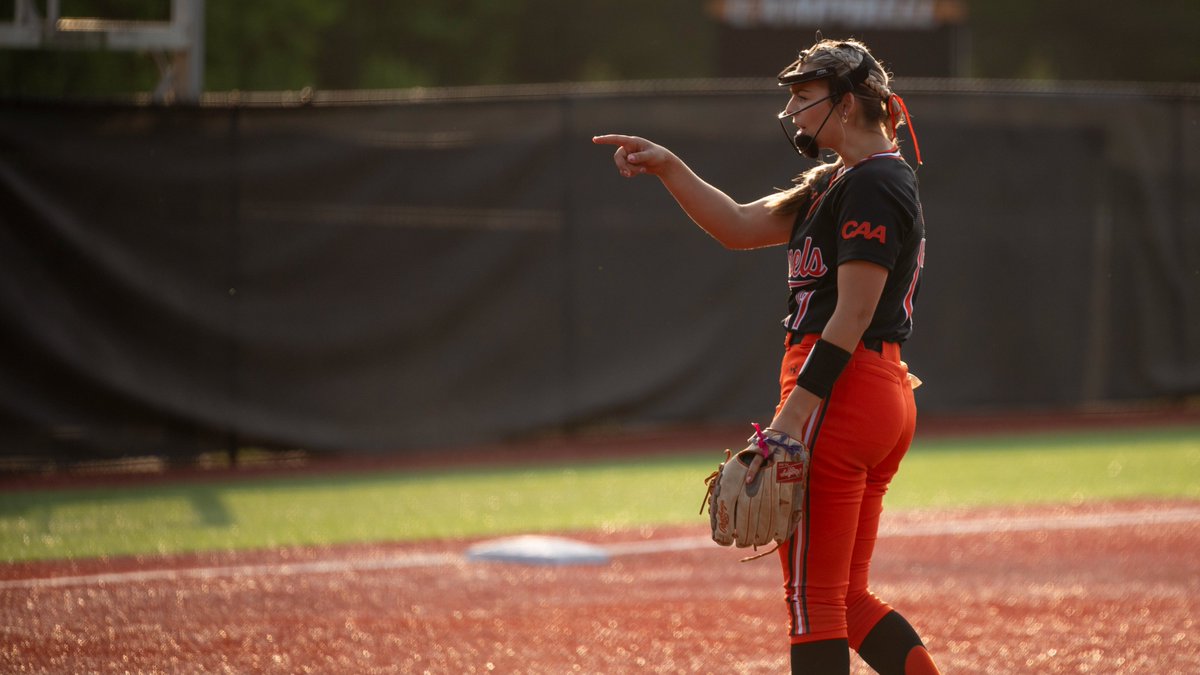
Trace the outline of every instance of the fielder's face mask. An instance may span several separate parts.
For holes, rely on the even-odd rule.
[[[810,108],[830,99],[836,100],[846,93],[852,92],[856,87],[866,81],[871,69],[876,63],[869,53],[862,52],[863,58],[859,65],[845,75],[839,75],[834,67],[823,67],[801,72],[809,52],[803,52],[798,59],[780,72],[778,76],[779,86],[790,87],[794,85],[819,80],[830,80],[830,94],[799,109],[792,111],[786,110],[778,114],[777,118],[785,136],[796,152],[811,159],[818,159],[820,151],[816,139],[831,115],[835,106],[831,105],[829,111],[815,133],[810,135],[798,130],[789,132],[789,126],[794,116]],[[838,47],[850,47],[844,44]]]

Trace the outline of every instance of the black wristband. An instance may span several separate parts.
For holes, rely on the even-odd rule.
[[[821,338],[814,345],[797,379],[797,385],[823,399],[828,397],[831,392],[835,382],[848,363],[851,357],[851,353]]]

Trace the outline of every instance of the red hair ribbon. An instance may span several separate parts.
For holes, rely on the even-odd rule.
[[[919,143],[917,138],[911,116],[903,99],[898,95],[894,93],[889,98],[889,102],[888,109],[893,139],[897,139],[898,127],[897,117],[895,111],[890,103],[890,99],[894,99],[900,108],[907,123],[913,143],[916,160],[919,165],[923,164],[919,147]]]

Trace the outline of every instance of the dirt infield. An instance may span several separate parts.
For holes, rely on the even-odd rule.
[[[462,554],[472,542],[425,542],[418,545],[364,546],[0,566],[0,672],[13,673],[154,672],[405,673],[765,673],[786,671],[786,644],[780,572],[775,557],[740,565],[737,552],[705,542],[702,527],[575,534],[614,553],[608,564],[541,566],[467,560]],[[887,514],[873,573],[875,591],[901,609],[922,632],[945,673],[1200,673],[1200,582],[1195,561],[1200,544],[1200,502],[1139,502],[1021,510],[924,511]],[[854,673],[870,672],[856,659]]]

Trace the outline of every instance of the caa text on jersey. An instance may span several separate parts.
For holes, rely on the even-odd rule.
[[[867,221],[863,221],[860,225],[858,221],[850,220],[843,225],[841,231],[842,238],[847,240],[860,235],[866,239],[877,239],[882,243],[886,243],[886,230],[885,226],[881,225],[872,228],[871,223]]]

